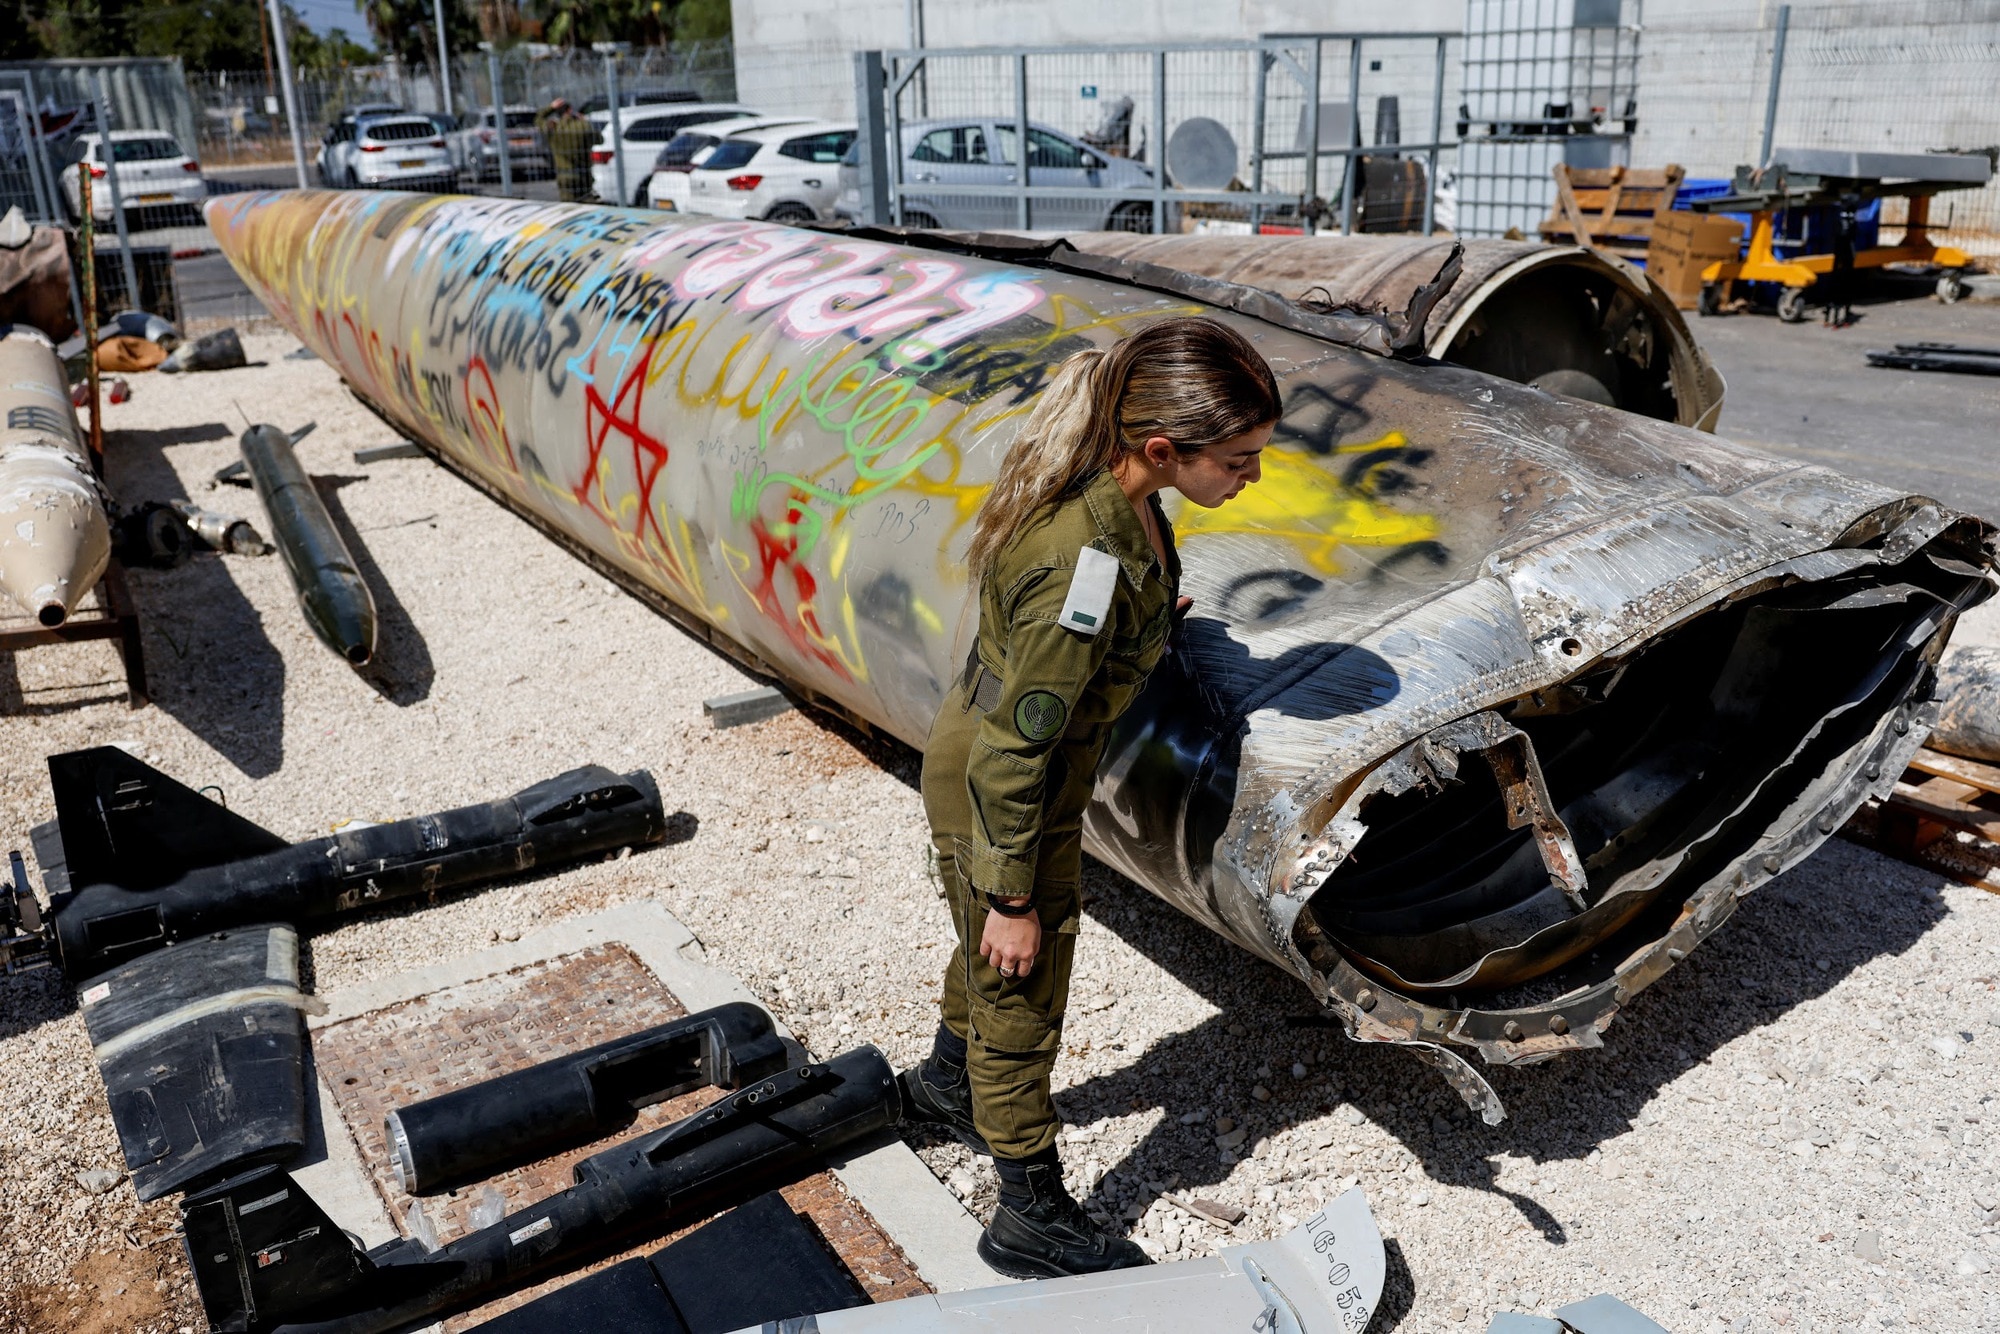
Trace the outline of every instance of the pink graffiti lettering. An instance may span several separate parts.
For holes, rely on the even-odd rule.
[[[888,247],[868,242],[848,242],[829,246],[820,253],[787,260],[768,267],[746,283],[736,302],[740,309],[758,310],[795,298],[824,284],[839,281],[879,263],[894,253]],[[829,259],[839,261],[830,265],[825,262]]]
[[[756,272],[774,261],[794,255],[819,243],[820,238],[811,233],[776,227],[761,227],[758,231],[743,234],[734,244],[720,247],[702,255],[688,264],[674,280],[675,289],[685,298],[711,295]]]

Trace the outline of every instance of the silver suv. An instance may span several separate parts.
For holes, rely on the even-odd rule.
[[[963,118],[914,122],[903,125],[904,225],[959,230],[992,230],[1019,226],[1016,202],[1009,194],[925,194],[924,184],[1008,186],[1017,181],[1017,124],[1005,118]],[[1154,186],[1153,169],[1146,164],[1109,156],[1049,126],[1031,121],[1027,127],[1029,178],[1031,188],[1076,188],[1078,195],[1066,198],[1037,198],[1030,201],[1030,227],[1050,231],[1152,231],[1152,203],[1144,197],[1118,198],[1118,191],[1141,197]],[[834,212],[844,221],[859,222],[862,210],[858,185],[858,145],[841,167],[841,192]],[[1178,211],[1171,203],[1167,210],[1169,231],[1177,226]]]

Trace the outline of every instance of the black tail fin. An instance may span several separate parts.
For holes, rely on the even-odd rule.
[[[103,746],[49,756],[48,763],[69,884],[76,889],[105,882],[131,889],[148,889],[169,883],[189,871],[285,848],[287,842],[116,747]]]
[[[347,1309],[375,1272],[374,1264],[287,1173],[269,1165],[237,1176],[182,1200],[184,1242],[211,1330],[258,1332],[310,1313],[325,1316]]]

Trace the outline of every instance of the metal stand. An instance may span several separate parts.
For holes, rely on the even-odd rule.
[[[139,616],[121,564],[113,558],[96,589],[95,606],[80,606],[60,627],[48,628],[25,616],[0,620],[0,651],[14,654],[35,646],[118,639],[127,680],[128,705],[134,709],[145,706],[150,698],[143,656]]]

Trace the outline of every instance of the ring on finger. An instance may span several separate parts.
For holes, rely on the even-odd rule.
[[[1016,970],[1003,966],[996,969],[1003,978],[1012,978],[1016,976]]]

